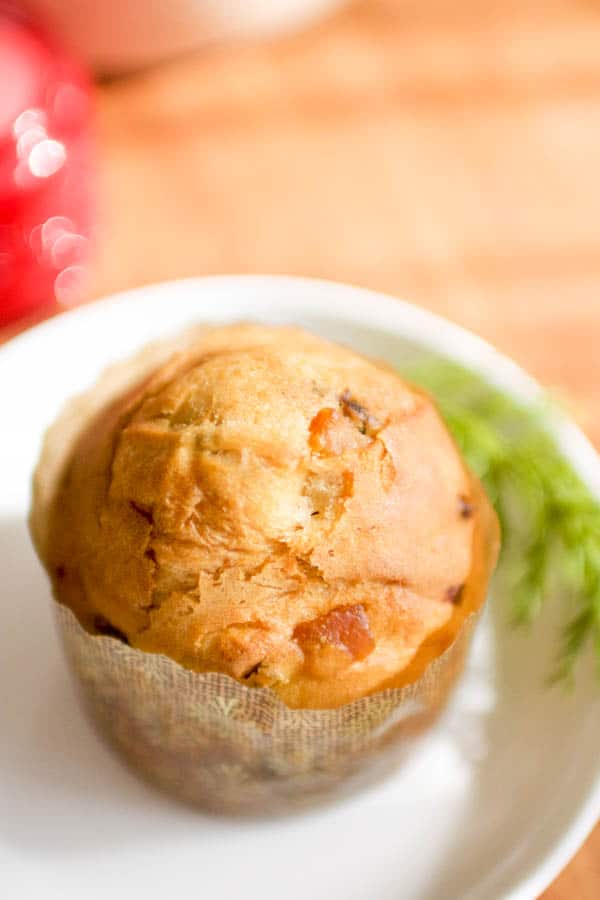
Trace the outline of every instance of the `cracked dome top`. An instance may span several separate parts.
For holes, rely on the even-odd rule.
[[[468,612],[479,606],[485,592],[496,543],[496,522],[481,489],[466,469],[431,400],[405,383],[390,369],[298,329],[239,325],[195,331],[178,353],[135,386],[117,391],[71,445],[40,527],[40,509],[33,511],[34,534],[60,601],[70,606],[87,629],[112,634],[143,650],[163,653],[196,671],[222,671],[250,685],[272,687],[291,706],[333,706],[410,678],[426,647],[430,658],[449,644]]]

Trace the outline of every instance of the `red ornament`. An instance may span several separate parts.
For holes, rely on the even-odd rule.
[[[92,215],[92,186],[91,95],[89,82],[82,68],[49,38],[22,19],[0,13],[0,185],[0,325],[28,315],[75,303],[83,297]]]

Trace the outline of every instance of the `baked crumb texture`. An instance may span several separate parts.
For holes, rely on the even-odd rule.
[[[57,600],[70,607],[89,631],[115,636],[142,650],[165,654],[195,672],[221,671],[250,686],[272,688],[291,707],[334,707],[382,688],[406,684],[451,643],[466,616],[481,605],[496,555],[497,527],[487,499],[466,469],[431,400],[402,381],[394,371],[299,329],[238,325],[199,331],[190,346],[102,410],[78,438],[62,472],[38,547],[51,575]]]

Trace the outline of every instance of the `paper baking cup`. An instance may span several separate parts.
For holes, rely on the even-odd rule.
[[[429,665],[422,677],[404,688],[385,690],[330,710],[289,709],[270,688],[249,688],[223,673],[193,673],[167,657],[135,649],[113,637],[88,634],[68,608],[55,603],[56,619],[70,665],[81,687],[84,704],[98,728],[138,771],[156,784],[192,804],[221,813],[265,813],[301,807],[375,781],[395,767],[410,748],[416,736],[434,720],[462,668],[477,614],[468,617],[454,643]]]

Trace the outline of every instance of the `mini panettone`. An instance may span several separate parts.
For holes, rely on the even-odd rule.
[[[115,397],[108,392],[103,406],[66,449],[51,498],[37,485],[31,522],[37,548],[50,574],[57,600],[71,609],[88,632],[112,635],[139,650],[166,655],[193,672],[223,672],[249,687],[271,687],[288,707],[325,709],[341,705],[384,688],[406,685],[451,644],[468,614],[480,608],[496,558],[498,540],[496,519],[477,481],[466,468],[431,399],[406,383],[390,368],[296,328],[239,325],[198,330],[188,336],[179,352]]]

